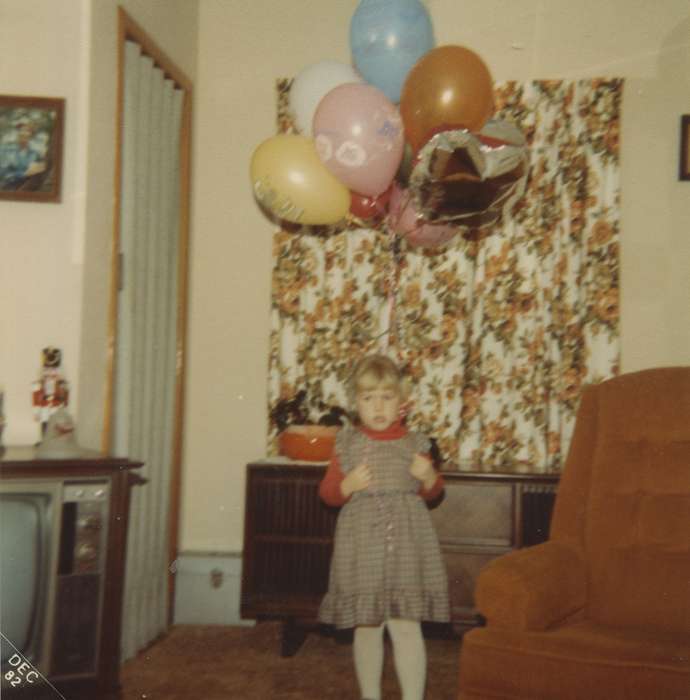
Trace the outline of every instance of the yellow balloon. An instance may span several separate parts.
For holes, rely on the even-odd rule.
[[[349,211],[350,201],[350,191],[326,169],[318,155],[313,141],[305,136],[290,134],[282,134],[267,139],[256,148],[251,160],[250,173],[255,197],[263,206],[279,218],[290,222],[309,225],[331,225],[344,218]]]

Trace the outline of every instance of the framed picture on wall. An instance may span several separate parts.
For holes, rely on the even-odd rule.
[[[42,202],[59,202],[61,197],[61,179],[65,99],[52,98],[0,95],[0,199]]]
[[[682,115],[681,120],[680,150],[679,169],[679,180],[690,180],[690,115]]]

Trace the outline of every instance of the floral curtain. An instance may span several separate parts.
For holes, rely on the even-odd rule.
[[[408,423],[435,439],[448,468],[500,467],[539,472],[561,469],[568,447],[583,386],[617,374],[619,361],[619,253],[620,202],[618,142],[623,82],[616,80],[505,82],[495,86],[497,117],[517,124],[529,143],[530,171],[525,195],[500,222],[483,235],[457,235],[445,249],[436,251],[413,248],[381,226],[375,229],[358,228],[356,221],[341,229],[294,228],[275,232],[269,373],[269,409],[304,390],[312,421],[333,405],[347,407],[344,385],[354,362],[369,351],[385,351],[406,368],[414,387]],[[278,81],[280,131],[292,130],[287,104],[290,81]],[[271,424],[268,453],[276,453],[276,427]]]

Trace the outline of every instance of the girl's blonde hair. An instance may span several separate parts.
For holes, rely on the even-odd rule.
[[[373,354],[365,357],[358,362],[349,380],[348,393],[350,403],[354,408],[356,401],[356,397],[359,392],[370,390],[378,387],[395,390],[403,400],[407,398],[409,391],[408,383],[398,366],[387,356],[379,354]]]

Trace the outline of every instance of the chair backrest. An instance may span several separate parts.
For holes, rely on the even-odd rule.
[[[654,369],[623,375],[587,389],[580,407],[573,441],[559,491],[551,537],[573,540],[583,549],[588,569],[588,617],[603,624],[690,633],[690,367]]]

